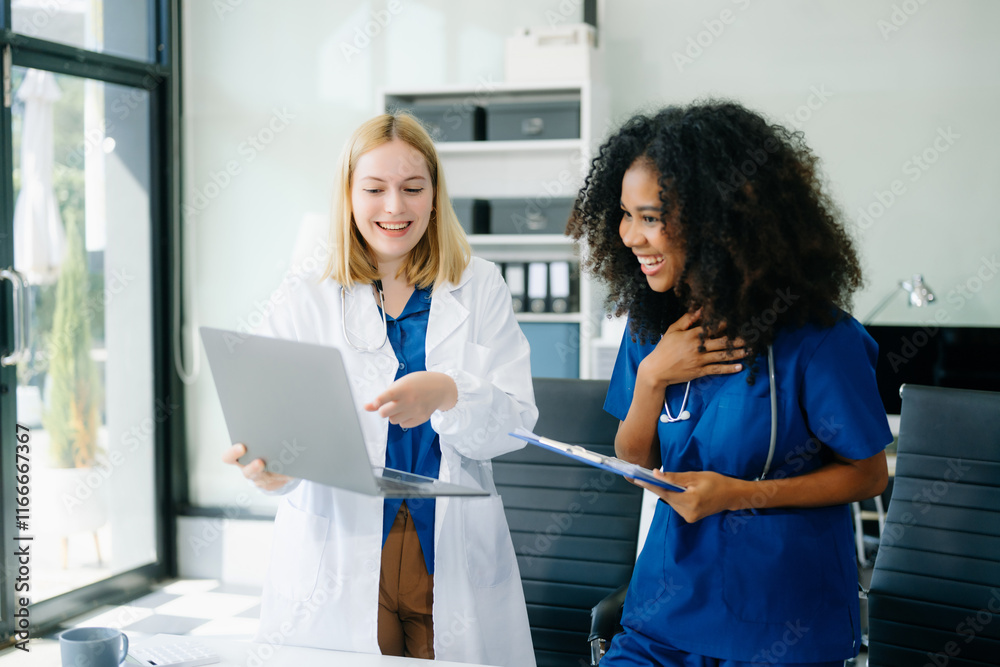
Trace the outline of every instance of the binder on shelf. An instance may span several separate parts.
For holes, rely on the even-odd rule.
[[[513,310],[516,312],[521,312],[525,311],[526,296],[525,264],[521,263],[505,263],[503,266],[503,276],[506,283],[511,292]]]
[[[416,101],[405,105],[393,105],[397,107],[406,107],[425,127],[435,142],[466,141],[479,141],[485,139],[485,109],[477,105],[472,106],[465,104],[446,104],[430,102]]]
[[[526,140],[577,139],[581,134],[581,102],[577,100],[529,101],[507,102],[492,102],[486,109],[485,136],[488,141]]]
[[[574,203],[574,198],[548,198],[544,202],[521,198],[492,198],[490,202],[489,232],[495,234],[564,234]]]
[[[468,198],[452,198],[453,209],[466,234],[484,234],[489,232],[489,202],[485,200]]]
[[[548,272],[548,267],[546,262],[532,262],[527,265],[527,284],[528,310],[533,313],[542,313],[549,311]]]
[[[565,313],[570,312],[572,304],[572,296],[570,272],[570,265],[568,261],[554,261],[549,264],[550,310],[555,313]]]

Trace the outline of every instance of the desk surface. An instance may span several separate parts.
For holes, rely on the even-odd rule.
[[[210,648],[222,657],[222,661],[209,667],[324,667],[335,664],[339,667],[416,667],[420,665],[439,667],[474,667],[466,663],[431,661],[415,659],[288,646],[280,646],[218,637],[199,636],[190,638]],[[0,662],[6,667],[59,667],[61,660],[58,641],[49,639],[32,639],[29,644],[30,652],[26,653],[15,648],[0,650]]]

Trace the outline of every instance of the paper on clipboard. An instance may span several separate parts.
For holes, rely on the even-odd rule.
[[[650,484],[672,491],[679,492],[685,491],[684,487],[672,484],[654,476],[652,471],[632,463],[613,457],[606,456],[577,445],[567,444],[537,435],[525,429],[519,428],[509,434],[534,445],[547,449],[595,467],[603,469],[625,477],[638,479]]]

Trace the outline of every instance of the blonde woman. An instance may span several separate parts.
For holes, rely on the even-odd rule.
[[[436,151],[427,132],[409,115],[379,115],[358,128],[348,141],[338,163],[331,220],[331,256],[323,276],[292,287],[263,328],[265,335],[335,346],[343,352],[358,403],[366,403],[360,416],[372,460],[397,469],[482,488],[494,495],[470,499],[382,500],[267,472],[259,459],[241,468],[244,475],[265,491],[284,494],[277,514],[270,570],[263,597],[259,640],[344,650],[522,667],[535,664],[520,577],[500,498],[495,493],[490,459],[520,446],[507,433],[519,426],[531,428],[537,417],[530,376],[528,344],[516,322],[507,288],[495,265],[474,257],[452,208]],[[233,465],[246,449],[236,443],[223,459]]]

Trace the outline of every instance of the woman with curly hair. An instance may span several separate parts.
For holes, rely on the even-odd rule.
[[[657,476],[685,490],[670,491],[642,483],[661,498],[626,596],[622,625],[601,665],[838,665],[859,652],[861,633],[849,503],[881,494],[888,480],[884,448],[892,439],[875,382],[876,344],[847,310],[862,277],[854,247],[820,183],[816,158],[795,134],[734,103],[713,101],[632,117],[601,148],[576,202],[568,232],[588,245],[587,267],[608,284],[610,309],[629,317],[604,408],[621,420],[615,444],[618,457],[657,470]]]

